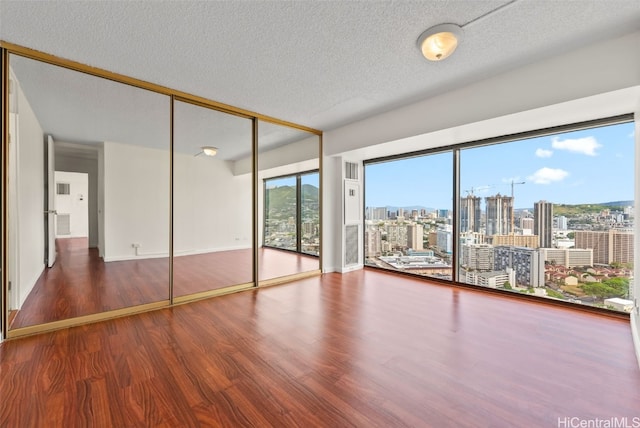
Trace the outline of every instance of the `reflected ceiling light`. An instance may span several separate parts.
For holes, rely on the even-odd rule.
[[[463,38],[463,31],[461,27],[455,24],[442,24],[430,28],[421,34],[417,41],[418,47],[421,51],[424,57],[432,61],[440,61],[451,55],[455,50]]]
[[[202,147],[202,149],[203,153],[207,156],[215,156],[217,153],[218,149],[214,147],[210,146],[206,146]]]
[[[203,146],[202,148],[201,146],[201,151],[194,156],[197,156],[203,154],[211,157],[216,155],[218,151],[219,150],[215,147],[211,146]]]

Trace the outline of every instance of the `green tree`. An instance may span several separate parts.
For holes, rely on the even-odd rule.
[[[605,299],[615,297],[623,297],[627,295],[629,284],[629,278],[617,277],[615,278],[611,278],[599,283],[597,282],[580,285],[581,287],[586,294]]]
[[[566,238],[573,239],[575,238],[575,232],[569,232],[566,236],[568,237]]]
[[[508,290],[512,290],[513,288],[510,283],[511,282],[507,281],[503,284],[503,288]]]

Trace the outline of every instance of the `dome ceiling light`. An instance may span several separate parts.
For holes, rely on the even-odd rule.
[[[425,58],[431,61],[440,61],[450,56],[455,50],[462,40],[464,34],[462,28],[455,24],[442,24],[430,28],[421,34],[417,41],[418,47]]]
[[[215,147],[211,146],[203,146],[202,148],[201,146],[201,151],[196,154],[195,156],[199,156],[201,154],[212,157],[216,155],[218,151],[219,150]]]

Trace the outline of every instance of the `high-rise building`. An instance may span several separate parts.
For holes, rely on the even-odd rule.
[[[567,217],[563,216],[558,216],[557,219],[557,226],[558,230],[567,230],[568,228],[568,224]]]
[[[424,249],[423,242],[424,237],[423,228],[422,224],[412,224],[407,227],[407,246],[415,251],[421,251]]]
[[[386,207],[367,207],[367,219],[370,220],[380,220],[382,221],[387,220],[387,211]]]
[[[428,232],[428,243],[429,247],[436,247],[438,244],[438,235],[436,231],[432,230]]]
[[[393,249],[407,248],[407,224],[399,224],[390,224],[386,225],[387,233],[387,240]]]
[[[521,218],[520,223],[523,235],[529,235],[534,234],[534,219],[529,217],[525,217],[527,218]]]
[[[634,238],[633,231],[613,229],[606,231],[575,231],[575,248],[588,249],[593,249],[593,263],[598,264],[625,263],[632,263],[634,258]]]
[[[547,248],[552,248],[553,228],[553,204],[543,200],[542,200],[534,204],[534,234],[539,236],[540,247]]]
[[[380,229],[376,226],[372,225],[367,225],[365,232],[365,241],[366,245],[365,249],[366,253],[366,257],[376,257],[381,256],[382,252],[381,237],[381,233]]]
[[[508,246],[499,246],[494,248],[494,270],[505,270],[509,267],[515,271],[516,284],[520,286],[533,287],[543,287],[545,278],[544,258],[541,254],[539,249]]]
[[[473,195],[470,195],[461,199],[460,210],[460,232],[479,232],[481,224],[481,198]]]
[[[589,249],[563,248],[542,248],[541,253],[545,262],[551,262],[557,265],[561,265],[570,268],[578,266],[593,266],[593,250]]]
[[[474,244],[470,245],[462,245],[462,258],[461,265],[467,269],[479,271],[491,271],[494,267],[494,255],[493,246],[486,244]]]
[[[452,253],[453,249],[452,238],[452,229],[451,225],[445,225],[442,227],[437,229],[437,247],[443,252],[448,254]]]
[[[504,196],[498,193],[497,195],[488,197],[485,198],[486,208],[486,235],[507,235],[512,232],[511,225],[513,210],[513,197]]]

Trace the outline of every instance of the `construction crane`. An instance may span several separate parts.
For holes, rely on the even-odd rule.
[[[474,190],[487,190],[496,186],[492,185],[482,185],[484,186],[472,187],[468,190],[464,190],[468,195],[469,196],[474,196]]]

